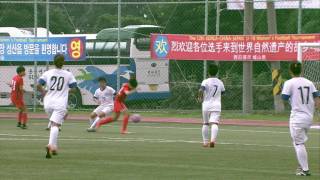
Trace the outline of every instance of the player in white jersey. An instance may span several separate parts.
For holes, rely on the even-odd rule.
[[[201,88],[200,87],[198,98],[201,103],[202,101],[202,108],[203,124],[202,131],[203,143],[203,147],[209,147],[209,146],[213,148],[215,145],[218,132],[218,125],[220,120],[221,112],[221,95],[225,92],[225,88],[223,82],[214,76],[216,76],[218,72],[218,66],[214,64],[210,64],[208,68],[208,72],[209,78],[202,81]],[[210,143],[209,141],[209,125],[211,125],[211,134]]]
[[[310,128],[312,124],[315,109],[315,105],[319,108],[319,98],[320,94],[312,82],[302,76],[301,78],[302,66],[300,63],[294,63],[290,65],[290,72],[292,77],[293,78],[285,82],[282,92],[282,99],[287,101],[288,99],[291,106],[290,123],[289,121],[290,132],[299,165],[297,170],[296,175],[303,176],[309,176],[310,174],[308,164],[308,160],[307,153],[305,145],[304,145],[308,138],[307,133]]]
[[[47,151],[46,158],[51,158],[51,155],[56,155],[58,146],[57,145],[57,141],[59,132],[59,128],[62,124],[65,116],[67,112],[67,108],[68,100],[69,90],[77,88],[77,83],[75,78],[71,72],[62,69],[64,62],[64,56],[58,53],[54,58],[54,62],[55,68],[47,71],[43,73],[41,77],[39,78],[37,87],[40,92],[44,95],[44,108],[49,117],[51,124],[49,142],[46,148]],[[46,86],[47,91],[44,90],[46,89],[42,86]]]
[[[93,97],[96,103],[100,105],[90,114],[90,128],[87,129],[88,132],[94,132],[96,124],[97,124],[99,120],[107,115],[112,113],[114,108],[114,96],[116,93],[116,91],[111,87],[107,86],[107,82],[105,78],[104,77],[100,77],[98,80],[99,83],[99,87],[95,92]]]

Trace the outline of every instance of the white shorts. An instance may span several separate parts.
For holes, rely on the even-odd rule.
[[[311,124],[294,123],[290,123],[289,128],[290,126],[290,132],[293,143],[296,145],[304,144],[308,139],[307,134],[311,126]]]
[[[221,112],[215,111],[203,111],[202,113],[203,117],[203,121],[205,124],[208,123],[214,123],[219,124],[221,115]]]
[[[114,108],[112,105],[101,105],[97,107],[93,112],[97,114],[98,115],[102,113],[104,113],[106,115],[112,113]]]
[[[45,109],[45,110],[49,117],[49,120],[61,125],[62,125],[63,121],[64,123],[64,118],[67,113],[67,110],[63,109],[57,109],[47,108],[49,109]]]

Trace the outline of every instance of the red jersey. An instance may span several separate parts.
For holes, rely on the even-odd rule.
[[[131,90],[128,83],[125,83],[119,91],[116,96],[115,100],[120,102],[124,102],[127,96],[127,93]]]
[[[14,76],[11,82],[11,98],[16,100],[20,100],[23,99],[23,92],[21,92],[20,87],[23,86],[23,78],[21,76],[17,75],[15,76]]]

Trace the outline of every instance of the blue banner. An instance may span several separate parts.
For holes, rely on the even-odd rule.
[[[0,39],[0,61],[52,61],[54,56],[57,54],[61,54],[65,55],[66,61],[74,61],[85,60],[86,54],[86,37],[53,37],[45,38],[47,37],[42,38],[26,37],[4,37]]]

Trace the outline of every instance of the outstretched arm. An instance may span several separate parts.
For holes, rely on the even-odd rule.
[[[68,83],[70,90],[69,88],[69,92],[74,93],[78,92],[77,91],[77,86],[78,88],[77,82],[74,76],[71,74],[71,77],[69,81],[69,85]]]
[[[37,85],[37,91],[39,91],[43,97],[44,95],[45,97],[46,92],[44,88],[43,89],[43,84],[42,86],[39,82]]]

